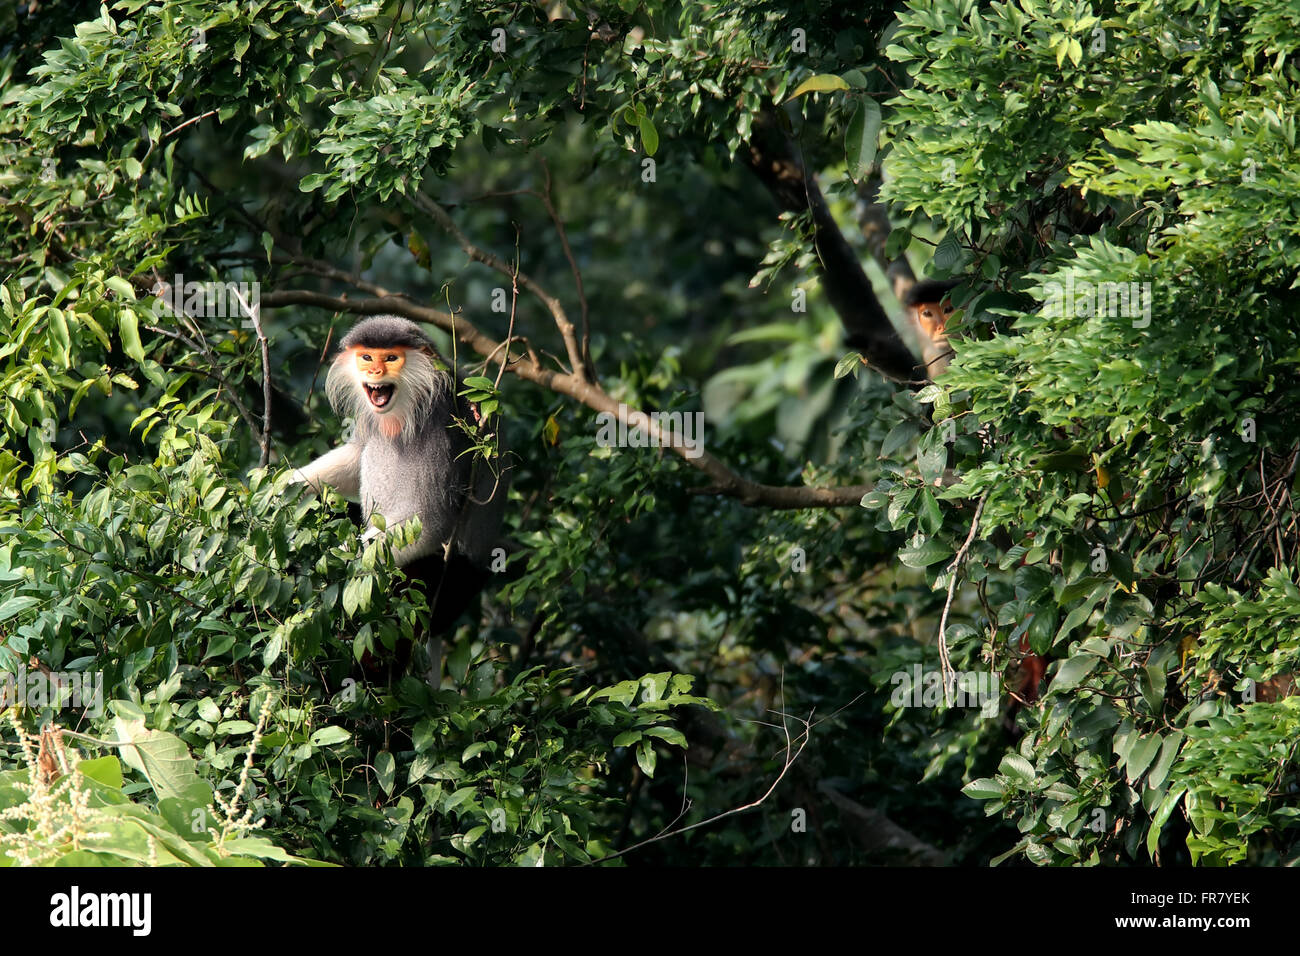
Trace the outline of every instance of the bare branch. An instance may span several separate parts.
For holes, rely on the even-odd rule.
[[[261,450],[259,460],[259,467],[266,467],[269,462],[272,399],[270,374],[269,344],[261,323],[260,314],[260,303],[250,304],[233,284],[230,289],[240,303],[242,313],[247,316],[253,327],[260,346],[264,403],[264,410],[260,443]]]
[[[921,840],[909,831],[895,823],[878,810],[864,806],[837,790],[824,780],[817,788],[842,812],[845,827],[856,836],[859,843],[869,852],[896,851],[905,854],[914,865],[941,866],[946,862],[943,854],[935,847]]]
[[[585,382],[587,378],[581,352],[578,345],[573,324],[568,318],[561,302],[550,294],[527,275],[514,268],[494,254],[476,245],[457,227],[452,219],[440,205],[422,193],[416,193],[412,199],[416,207],[431,217],[448,233],[453,237],[471,260],[479,262],[509,277],[541,301],[550,313],[564,341],[573,376]]]
[[[939,632],[939,650],[945,699],[946,703],[951,704],[956,678],[955,672],[952,667],[946,640],[946,623],[954,597],[959,568],[967,554],[976,536],[981,515],[989,495],[987,490],[980,498],[966,539],[947,569],[951,576],[947,591],[947,595],[941,618]]]
[[[703,820],[680,828],[667,830],[616,852],[592,861],[590,865],[595,865],[618,858],[644,846],[670,838],[717,822],[724,819],[758,807],[764,803],[773,793],[798,759],[810,738],[812,724],[811,715],[808,719],[792,718],[803,725],[803,731],[791,741],[787,732],[787,739],[783,767],[766,791],[757,799],[745,805],[728,810]],[[788,715],[780,711],[784,726]],[[792,750],[792,744],[797,744],[797,749]]]

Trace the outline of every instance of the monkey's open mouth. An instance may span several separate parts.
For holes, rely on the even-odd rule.
[[[392,384],[370,385],[365,385],[367,396],[372,405],[376,408],[383,408],[388,404],[396,388]]]

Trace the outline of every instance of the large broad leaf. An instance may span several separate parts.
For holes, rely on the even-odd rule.
[[[183,741],[168,732],[145,729],[143,720],[137,719],[128,720],[120,716],[114,719],[114,731],[121,746],[122,758],[127,764],[145,775],[158,798],[175,798],[185,804],[206,808],[212,804],[212,792],[210,786],[197,774],[194,761]]]
[[[950,273],[956,270],[959,265],[964,259],[966,254],[954,232],[950,232],[945,235],[936,248],[933,259],[934,265],[939,269]]]
[[[1027,785],[1032,783],[1036,776],[1035,768],[1031,762],[1017,753],[1009,753],[1003,757],[999,767],[1000,772],[1019,783]]]
[[[953,551],[940,541],[933,539],[928,539],[916,546],[903,549],[898,552],[898,558],[905,565],[915,568],[924,568],[940,562],[952,556]]]
[[[119,313],[119,331],[124,352],[138,363],[144,363],[145,355],[139,335],[137,318],[130,308],[123,308]]]
[[[975,799],[1001,799],[1005,794],[1005,788],[994,779],[990,778],[977,778],[962,788],[962,792]]]
[[[1126,766],[1126,773],[1129,781],[1134,784],[1144,773],[1160,750],[1162,743],[1161,737],[1157,734],[1152,734],[1141,738],[1131,746]]]
[[[1181,731],[1175,731],[1164,738],[1159,756],[1152,768],[1147,780],[1148,787],[1159,788],[1164,784],[1185,737]]]
[[[1186,792],[1186,787],[1182,787],[1174,791],[1171,791],[1163,800],[1153,817],[1146,839],[1146,847],[1150,856],[1154,859],[1163,828]]]
[[[845,140],[846,156],[849,176],[857,183],[869,175],[876,158],[879,133],[881,126],[881,111],[879,106],[873,99],[865,99],[855,111],[847,127]]]
[[[1083,654],[1070,658],[1061,664],[1051,684],[1050,691],[1059,692],[1071,689],[1095,669],[1100,662],[1100,658],[1090,654]]]

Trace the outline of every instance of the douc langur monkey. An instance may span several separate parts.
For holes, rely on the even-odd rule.
[[[490,459],[474,452],[466,428],[478,425],[479,435],[502,431],[498,415],[481,422],[477,408],[457,394],[460,385],[432,343],[414,322],[395,316],[377,316],[359,321],[344,338],[326,378],[326,393],[337,414],[354,422],[350,440],[295,472],[294,478],[318,490],[329,484],[345,497],[360,503],[364,521],[379,513],[389,530],[417,515],[421,523],[419,538],[394,552],[395,561],[412,581],[423,581],[431,610],[430,638],[448,629],[486,583],[491,552],[501,526],[510,477],[500,433],[495,436],[495,455]],[[362,539],[368,542],[381,533],[372,525]]]
[[[904,295],[904,304],[918,330],[928,377],[933,378],[945,371],[953,354],[946,333],[946,323],[955,310],[948,295],[951,290],[962,283],[961,279],[947,280],[926,280],[915,283]]]

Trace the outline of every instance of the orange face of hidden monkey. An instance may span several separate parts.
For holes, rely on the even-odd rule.
[[[904,302],[918,330],[924,357],[929,377],[933,378],[945,370],[953,353],[946,334],[946,323],[955,310],[947,294],[963,280],[928,280],[919,282],[912,286],[904,296]]]

